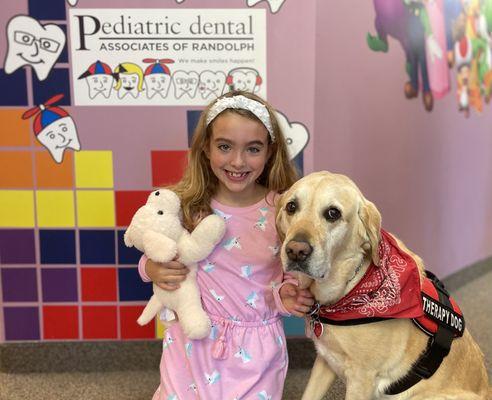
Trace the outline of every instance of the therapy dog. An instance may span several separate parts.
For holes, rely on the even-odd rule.
[[[346,176],[319,171],[302,178],[281,196],[277,205],[277,230],[282,240],[281,257],[284,270],[297,275],[301,286],[310,288],[317,302],[306,321],[306,332],[313,340],[318,353],[303,396],[303,400],[317,400],[323,398],[337,375],[346,383],[346,400],[385,399],[453,399],[457,400],[492,399],[482,353],[464,325],[465,321],[458,307],[440,282],[432,274],[425,271],[422,260],[405,246],[399,239],[381,229],[381,216],[375,205],[366,199],[354,183]]]

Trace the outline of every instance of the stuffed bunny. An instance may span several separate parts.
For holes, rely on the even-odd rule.
[[[206,217],[198,224],[191,234],[182,226],[182,221],[179,197],[172,190],[161,189],[152,192],[149,196],[146,204],[138,209],[124,235],[124,242],[129,247],[135,246],[139,250],[143,252],[154,262],[167,262],[172,260],[178,255],[178,260],[189,268],[190,272],[177,290],[171,291],[164,290],[154,284],[153,289],[154,293],[137,321],[141,325],[146,325],[164,307],[174,311],[177,315],[184,333],[191,339],[200,339],[206,337],[210,330],[210,320],[202,308],[199,290],[196,281],[197,265],[198,261],[205,259],[213,250],[215,246],[222,238],[225,232],[225,224],[222,218],[213,214]]]

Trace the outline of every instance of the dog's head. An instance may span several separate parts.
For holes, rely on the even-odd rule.
[[[367,200],[353,182],[345,176],[326,172],[319,172],[308,175],[297,182],[286,192],[281,197],[277,205],[276,221],[278,234],[283,241],[281,252],[281,259],[285,270],[301,272],[316,280],[330,279],[340,283],[353,274],[354,263],[361,263],[364,257],[371,258],[375,264],[379,265],[378,246],[380,238],[381,216],[374,204]]]

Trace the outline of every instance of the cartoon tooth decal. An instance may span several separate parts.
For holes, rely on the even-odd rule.
[[[214,98],[219,97],[223,92],[226,80],[226,76],[224,72],[219,71],[215,72],[206,70],[206,71],[201,72],[199,80],[199,87],[198,89],[203,99]]]
[[[279,125],[279,126],[285,137],[288,147],[289,158],[292,160],[305,148],[309,140],[309,134],[307,129],[302,123],[296,122],[289,122],[286,116],[277,110],[276,111],[276,115]]]
[[[265,0],[268,2],[271,12],[275,14],[279,11],[285,1],[286,0]],[[252,7],[264,0],[247,0],[247,3],[248,7]]]
[[[246,299],[246,304],[251,307],[255,309],[257,308],[256,303],[257,299],[258,301],[258,296],[257,292],[254,291],[250,293]]]
[[[28,16],[23,15],[19,15],[12,18],[7,25],[7,35],[8,49],[6,55],[4,66],[4,70],[6,74],[10,74],[22,67],[29,65],[33,68],[36,73],[38,79],[42,81],[46,79],[49,73],[59,57],[65,45],[66,39],[65,34],[61,28],[54,24],[48,24],[42,25],[36,20]]]
[[[77,5],[78,1],[79,0],[67,0],[68,4],[73,7]]]
[[[251,355],[243,348],[239,347],[239,351],[234,354],[234,357],[239,358],[241,358],[242,364],[250,362],[252,359]]]
[[[259,91],[262,83],[262,79],[256,69],[244,67],[239,67],[241,68],[236,68],[229,71],[226,81],[227,85],[229,86],[229,90],[240,90],[249,92],[254,93]]]
[[[159,59],[145,58],[143,62],[152,64],[147,67],[144,74],[144,81],[147,98],[150,99],[158,94],[163,99],[167,97],[171,81],[171,72],[169,68],[166,64],[174,63],[174,60],[170,59]]]
[[[54,96],[44,103],[25,112],[22,116],[23,119],[28,119],[36,115],[33,124],[33,129],[37,139],[50,153],[57,164],[63,162],[64,151],[69,148],[77,151],[81,149],[75,124],[73,120],[65,110],[53,105],[65,97],[61,94]]]
[[[118,98],[121,99],[128,95],[137,98],[143,89],[143,70],[137,64],[126,62],[128,63],[122,63],[117,66],[114,73],[118,74],[118,82],[115,88],[118,92]]]
[[[89,91],[89,98],[93,99],[99,95],[109,99],[113,87],[115,79],[118,74],[114,74],[108,64],[104,63],[99,60],[89,66],[87,70],[78,77],[78,79],[85,79],[87,83]]]
[[[206,373],[205,372],[205,377],[207,385],[211,385],[217,383],[220,379],[220,373],[216,370],[214,370],[210,375]]]
[[[196,94],[198,88],[199,80],[199,76],[197,72],[176,71],[173,75],[172,79],[174,84],[175,90],[175,94],[176,100],[184,96],[184,95],[188,95],[190,98],[194,98]]]

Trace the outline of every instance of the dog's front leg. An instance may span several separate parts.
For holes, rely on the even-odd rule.
[[[346,381],[346,395],[345,400],[369,400],[373,399],[374,392],[375,388],[374,389],[375,376],[366,373],[358,368],[350,369],[345,371]]]
[[[321,400],[328,390],[333,382],[336,376],[333,371],[326,362],[323,357],[318,354],[315,360],[307,385],[303,394],[302,400]]]

